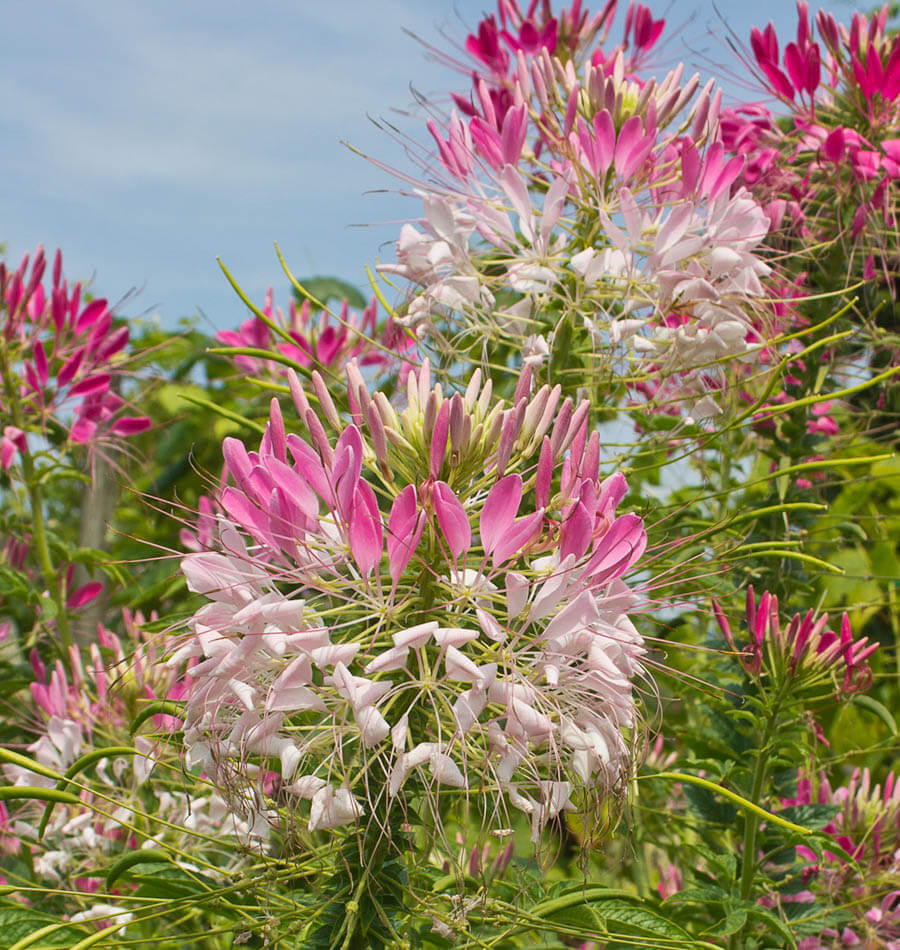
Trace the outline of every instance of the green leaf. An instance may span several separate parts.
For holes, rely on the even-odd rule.
[[[685,785],[683,789],[691,811],[700,818],[705,821],[730,827],[734,825],[737,818],[737,810],[727,802],[723,801],[709,790],[692,785]]]
[[[733,909],[728,911],[725,918],[711,930],[705,931],[707,936],[729,936],[737,932],[743,928],[748,918],[748,914],[746,910],[742,909]]]
[[[748,915],[762,921],[767,928],[776,932],[785,941],[780,946],[796,950],[796,939],[790,928],[783,922],[779,916],[767,908],[748,902],[745,906]]]
[[[611,933],[617,932],[609,926],[611,921],[645,932],[675,940],[690,940],[688,933],[669,919],[650,909],[644,904],[634,901],[611,899],[591,903],[592,908]],[[691,942],[688,946],[696,946]]]
[[[896,720],[889,710],[882,703],[870,696],[865,694],[854,694],[851,699],[852,704],[858,706],[871,712],[880,718],[885,724],[893,736],[897,736],[898,732],[898,728]]]
[[[815,830],[825,828],[840,810],[839,806],[820,804],[806,804],[786,807],[778,812],[779,816],[807,828]]]
[[[597,915],[590,904],[582,903],[565,907],[552,913],[545,918],[549,924],[555,923],[582,931],[587,938],[595,934],[600,926],[600,922]]]
[[[84,938],[87,932],[73,925],[63,923],[51,915],[38,912],[19,903],[0,902],[0,949],[7,950],[17,944],[22,947],[35,945],[69,947]]]
[[[712,872],[720,872],[720,880],[732,880],[736,879],[737,860],[735,854],[728,852],[717,852],[700,845],[691,845],[691,851],[701,857],[702,857],[708,869]]]
[[[731,898],[730,892],[714,886],[696,886],[681,890],[667,898],[666,903],[679,903],[683,902],[700,903],[724,903]]]

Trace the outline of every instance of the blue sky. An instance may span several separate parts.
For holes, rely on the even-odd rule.
[[[402,1],[240,0],[73,0],[36,4],[34,0],[0,0],[6,42],[0,62],[0,181],[0,237],[13,261],[37,244],[62,248],[68,277],[93,280],[92,291],[116,301],[134,287],[141,291],[119,309],[126,316],[158,313],[169,327],[180,317],[202,311],[208,330],[235,326],[247,315],[214,262],[219,255],[255,301],[273,284],[277,300],[287,302],[287,288],[272,247],[277,240],[296,275],[334,274],[359,285],[376,256],[389,260],[400,221],[418,214],[415,204],[393,193],[399,183],[340,144],[342,139],[389,164],[411,168],[400,147],[366,117],[383,117],[424,142],[422,122],[401,114],[412,107],[411,86],[442,103],[450,89],[466,90],[468,79],[427,59],[427,51],[403,31],[403,27],[448,50],[439,29],[461,42],[489,6],[488,0]],[[667,16],[665,60],[684,58],[688,66],[708,76],[734,58],[721,39],[725,31],[710,2],[653,3],[654,13]],[[729,26],[745,40],[752,25],[774,20],[782,38],[794,33],[794,5],[774,0],[749,4],[723,0],[718,6]],[[835,9],[846,20],[849,7]]]

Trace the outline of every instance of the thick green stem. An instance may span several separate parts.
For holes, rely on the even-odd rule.
[[[65,601],[65,593],[60,582],[60,575],[53,563],[48,542],[44,517],[43,497],[39,480],[27,442],[25,439],[20,452],[22,474],[29,500],[32,528],[31,545],[36,554],[46,587],[54,603],[56,614],[56,628],[59,634],[61,659],[68,668],[70,661],[69,656],[72,638]],[[13,425],[24,432],[25,427],[18,398],[18,387],[9,367],[6,351],[0,350],[2,365],[2,374],[8,407]]]

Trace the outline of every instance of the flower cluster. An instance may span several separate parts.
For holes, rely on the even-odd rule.
[[[787,226],[811,248],[839,243],[854,279],[873,277],[880,270],[889,281],[895,270],[896,220],[895,183],[900,175],[900,41],[888,28],[888,5],[870,17],[855,12],[849,30],[823,10],[815,18],[818,42],[810,21],[808,3],[799,0],[796,38],[781,49],[774,26],[752,30],[748,66],[787,111],[785,118],[756,103],[722,113],[723,138],[729,148],[746,158],[741,180],[761,200],[773,224]]]
[[[240,350],[265,350],[277,353],[288,362],[307,368],[328,368],[340,370],[353,358],[365,366],[387,367],[415,345],[415,341],[389,321],[379,338],[376,298],[372,299],[361,314],[351,313],[346,298],[342,303],[339,315],[323,309],[314,318],[309,298],[298,309],[294,300],[290,302],[287,316],[280,307],[273,307],[273,292],[269,287],[261,313],[240,325],[238,330],[221,330],[216,335],[217,341]],[[252,373],[284,377],[285,365],[259,356],[240,352],[232,356],[236,365]]]
[[[73,646],[69,654],[70,676],[59,661],[49,672],[36,652],[32,651],[31,716],[38,737],[26,747],[30,757],[44,769],[63,774],[86,755],[109,747],[110,753],[76,772],[69,790],[77,793],[78,803],[57,803],[47,819],[42,801],[22,801],[0,811],[0,850],[14,854],[26,848],[37,879],[71,890],[72,896],[94,894],[102,884],[95,871],[113,855],[144,848],[175,846],[176,850],[196,849],[195,836],[231,843],[232,852],[219,861],[230,866],[241,860],[239,846],[266,840],[267,826],[251,827],[234,815],[218,792],[206,788],[193,795],[182,788],[146,781],[164,759],[163,751],[148,737],[129,738],[127,725],[147,702],[159,698],[178,699],[185,692],[185,681],[163,660],[167,649],[142,633],[143,618],[125,613],[126,642],[101,626],[84,663],[80,651]],[[51,788],[57,784],[51,776],[14,763],[3,764],[4,777],[11,785]],[[178,720],[168,715],[153,716],[155,729],[166,736],[177,728]],[[218,848],[206,848],[209,858]]]
[[[624,43],[608,55],[592,45],[601,29],[608,33],[615,2],[593,19],[577,4],[557,21],[546,7],[523,16],[515,3],[499,3],[500,23],[488,16],[466,45],[478,62],[472,99],[455,101],[467,118],[435,116],[427,126],[438,148],[437,163],[428,165],[429,184],[418,189],[425,207],[421,227],[404,224],[397,243],[397,263],[380,265],[381,273],[403,276],[412,288],[400,319],[430,337],[439,349],[461,328],[485,334],[539,366],[568,325],[576,358],[582,354],[590,373],[628,379],[632,390],[661,402],[684,398],[710,416],[719,410],[714,392],[723,385],[717,364],[756,353],[775,325],[764,284],[771,270],[761,257],[770,222],[754,196],[736,184],[744,158],[727,155],[719,130],[720,95],[710,83],[700,91],[697,75],[684,83],[682,66],[657,82],[632,75],[643,53],[655,43],[665,21],[654,21],[643,6],[629,5]],[[655,385],[634,388],[648,374]]]
[[[207,600],[190,619],[190,635],[172,662],[197,656],[184,718],[189,761],[202,764],[220,787],[241,788],[277,769],[281,794],[309,800],[309,830],[353,824],[369,812],[380,825],[426,798],[436,818],[460,801],[488,827],[508,823],[508,806],[530,815],[534,834],[561,812],[616,793],[630,771],[627,735],[638,726],[632,679],[642,671],[643,642],[627,615],[636,598],[621,580],[647,543],[640,517],[615,513],[627,490],[621,474],[600,478],[598,434],[587,435],[587,403],[561,399],[560,386],[531,391],[532,373],[527,367],[510,408],[493,402],[491,385],[476,370],[465,392],[446,393],[432,381],[428,363],[408,378],[408,405],[400,412],[379,392],[370,394],[355,362],[346,369],[352,422],[343,423],[319,375],[313,372],[311,394],[290,374],[293,401],[310,441],[287,431],[277,401],[257,452],[230,438],[222,446],[231,482],[221,492],[217,549],[188,555],[181,564],[189,587]],[[332,442],[323,421],[338,434]]]
[[[850,858],[826,850],[822,859],[803,845],[797,848],[798,857],[809,862],[804,874],[804,883],[813,890],[824,888],[835,903],[844,903],[853,910],[854,922],[839,932],[832,928],[797,943],[804,950],[858,945],[891,947],[900,945],[900,891],[896,884],[900,871],[900,786],[894,773],[887,774],[883,786],[873,783],[868,769],[855,769],[847,785],[832,787],[825,775],[799,775],[796,795],[784,805],[833,805],[839,812],[824,829]]]
[[[751,642],[743,650],[738,650],[727,619],[717,603],[713,603],[716,618],[730,647],[739,653],[742,666],[752,677],[771,676],[777,683],[787,678],[795,681],[798,687],[812,687],[825,680],[838,677],[837,692],[847,694],[864,690],[871,684],[871,673],[867,660],[879,644],[868,644],[867,638],[854,639],[847,613],[843,614],[839,634],[827,629],[828,614],[817,616],[811,608],[805,615],[795,614],[784,630],[780,622],[778,598],[767,591],[763,593],[757,605],[752,585],[748,588],[746,600],[746,619]]]
[[[82,304],[82,288],[77,283],[70,289],[62,274],[62,257],[58,250],[54,259],[51,289],[46,293],[43,283],[47,260],[40,246],[31,262],[27,254],[14,272],[0,260],[0,308],[4,311],[0,349],[0,367],[2,371],[0,407],[6,420],[0,444],[0,462],[5,470],[24,449],[28,432],[46,433],[51,424],[60,427],[74,444],[93,444],[99,440],[126,437],[142,431],[151,425],[145,415],[123,415],[127,402],[115,390],[113,379],[130,338],[127,326],[116,326],[105,299],[98,299]]]

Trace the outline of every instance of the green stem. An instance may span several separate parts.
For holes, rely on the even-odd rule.
[[[32,527],[32,547],[36,554],[45,583],[56,609],[56,623],[61,646],[60,652],[63,663],[68,669],[70,665],[70,648],[73,643],[60,575],[55,568],[48,543],[45,523],[42,491],[26,438],[20,452],[23,479],[29,499]],[[13,426],[26,432],[18,396],[18,388],[11,372],[6,351],[0,348],[0,367],[6,392],[6,403],[9,409]]]
[[[775,697],[768,719],[754,770],[752,791],[750,799],[754,805],[758,806],[769,777],[770,743],[778,727],[780,710],[784,694],[784,686]],[[757,867],[756,845],[760,819],[759,813],[749,810],[745,815],[742,861],[740,884],[740,897],[743,902],[749,900],[752,890]],[[729,950],[737,950],[741,945],[744,927],[729,937]]]

